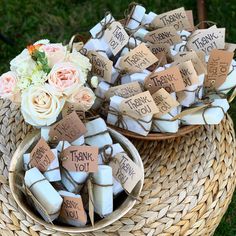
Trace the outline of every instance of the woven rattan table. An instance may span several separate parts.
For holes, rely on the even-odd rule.
[[[165,141],[153,142],[133,141],[140,152],[145,166],[145,181],[143,190],[139,201],[135,206],[126,216],[107,228],[100,232],[96,232],[84,235],[108,236],[119,235],[123,236],[140,235],[159,235],[163,236],[174,235],[212,235],[218,225],[230,202],[235,188],[236,178],[235,135],[234,137],[233,124],[231,119],[228,115],[221,124],[217,126],[208,126],[202,127],[192,133],[180,138]],[[15,149],[30,129],[24,122],[17,107],[8,102],[0,100],[0,149],[1,153],[0,164],[0,233],[5,236],[18,235],[23,236],[34,235],[55,235],[59,236],[64,235],[37,224],[28,217],[23,214],[14,201],[10,192],[8,182],[8,168],[11,157]]]

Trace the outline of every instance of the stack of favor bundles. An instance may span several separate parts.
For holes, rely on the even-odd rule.
[[[118,21],[109,13],[90,30],[91,37],[80,51],[89,58],[92,65],[92,75],[97,76],[97,81],[91,80],[96,96],[95,103],[92,108],[105,117],[108,124],[130,131],[146,137],[150,132],[176,133],[182,125],[193,125],[216,124],[220,123],[229,108],[227,94],[235,88],[236,82],[234,78],[236,74],[235,67],[236,63],[233,59],[235,44],[225,43],[225,28],[218,28],[214,25],[206,29],[197,29],[193,22],[192,11],[186,11],[183,7],[164,13],[147,12],[143,6],[134,3],[124,20]]]

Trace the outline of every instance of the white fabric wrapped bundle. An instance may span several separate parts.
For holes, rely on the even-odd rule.
[[[51,127],[49,126],[47,127],[43,127],[40,129],[41,135],[42,138],[47,142],[48,142],[50,138],[49,133]]]
[[[137,38],[142,40],[143,42],[145,37],[149,32],[149,31],[143,28],[141,28],[139,29],[134,33],[134,37],[138,37]]]
[[[193,104],[198,100],[202,99],[203,93],[203,86],[205,75],[203,74],[197,77],[199,78],[199,84],[190,85],[192,86],[187,86],[184,91],[179,92],[182,93],[183,93],[185,97],[182,101],[179,101],[179,102],[182,106],[189,107]]]
[[[86,55],[89,51],[95,51],[99,53],[101,55],[107,58],[108,57],[101,42],[101,40],[95,38],[91,38],[93,39],[88,40],[86,44],[83,47],[82,52],[83,50]]]
[[[121,84],[124,84],[134,82],[136,81],[142,83],[140,84],[144,84],[144,81],[147,76],[150,75],[151,72],[147,70],[143,70],[142,72],[138,73],[139,72],[128,75],[123,76],[121,80]]]
[[[177,132],[179,128],[180,122],[179,120],[172,121],[170,120],[181,112],[181,106],[177,106],[179,107],[174,107],[170,112],[161,116],[157,118],[155,118],[155,114],[153,118],[152,130],[153,132],[170,133],[175,133]],[[176,99],[176,95],[175,93],[171,93],[171,96],[175,99]]]
[[[133,37],[130,37],[128,43],[128,45],[129,49],[133,49],[142,43],[143,42],[138,39]]]
[[[120,103],[125,99],[119,96],[112,96],[110,100],[110,106],[108,115],[107,119],[107,123],[111,124],[112,125],[118,126],[121,128],[126,129],[135,133],[137,133],[144,136],[147,136],[151,128],[152,120],[152,115],[148,115],[141,118],[143,119],[136,120],[133,118],[126,115],[122,115],[122,122],[119,122],[118,124],[118,118],[121,114],[119,113],[120,111],[119,107]]]
[[[156,18],[157,14],[153,12],[149,12],[148,14],[145,14],[142,20],[142,24],[145,25],[151,24],[154,19]]]
[[[56,148],[59,153],[61,153],[61,151],[71,146],[71,144],[67,141],[60,141],[57,146]]]
[[[210,107],[204,108],[201,110],[191,114],[183,116],[181,119],[182,123],[185,125],[202,125],[207,124],[211,125],[218,124],[221,122],[224,117],[225,113],[227,112],[229,108],[229,104],[227,100],[228,99],[215,99]],[[199,104],[200,107],[203,104]]]
[[[79,146],[84,145],[85,141],[84,136],[82,136],[80,137],[74,141],[72,142],[71,143],[72,146]]]
[[[113,177],[113,195],[116,196],[124,190],[121,184]],[[110,157],[114,158],[118,153],[120,153],[124,152],[124,150],[120,144],[118,143],[111,145],[112,151],[112,156]],[[104,156],[102,152],[100,155],[99,153],[98,159],[98,163],[99,165],[103,165],[104,163]],[[107,150],[110,151],[110,148]]]
[[[102,35],[102,31],[104,30],[104,25],[108,25],[107,26],[111,23],[115,21],[114,17],[110,14],[109,14],[105,16],[102,21],[101,21],[90,30],[90,32],[93,38],[95,38],[99,39],[100,43],[102,47],[101,50],[104,50],[109,57],[112,55],[112,52],[110,48],[108,43],[104,40],[104,35]]]
[[[112,169],[110,166],[104,165],[100,165],[98,166],[98,170],[97,172],[92,174],[93,182],[93,187],[94,207],[94,211],[101,216],[104,217],[112,213],[113,211],[113,182]]]
[[[87,132],[85,135],[85,143],[88,145],[97,147],[100,149],[104,147],[106,145],[111,145],[113,142],[110,135],[108,129],[107,131],[107,126],[105,122],[102,118],[97,118],[97,119],[90,121],[85,124],[86,126]]]
[[[53,153],[55,158],[44,173],[43,174],[47,179],[50,182],[54,182],[59,181],[61,180],[61,176],[59,166],[59,162],[58,158],[57,149],[53,149],[51,150]],[[23,155],[24,170],[26,170],[30,169],[30,153],[27,153]]]
[[[24,179],[26,185],[41,205],[43,206],[47,213],[47,216],[40,208],[35,205],[36,208],[40,214],[44,219],[44,220],[48,222],[48,217],[49,215],[51,221],[55,220],[58,216],[59,216],[61,207],[63,200],[59,194],[53,187],[49,182],[41,173],[37,168],[33,168],[27,171],[26,171]]]
[[[59,219],[60,222],[74,226],[79,227],[85,226],[87,221],[87,215],[85,211],[84,212],[84,216],[86,220],[86,222],[82,222],[82,221],[69,218],[65,218],[60,216]],[[81,196],[78,194],[71,193],[66,191],[59,191],[60,196],[65,197],[69,197],[81,199]]]
[[[126,26],[128,29],[133,30],[137,28],[141,23],[146,11],[146,10],[143,6],[137,5],[136,5],[133,11],[130,19],[127,25]]]
[[[89,173],[85,172],[77,172],[69,171],[66,169],[62,167],[61,172],[61,181],[64,186],[69,192],[78,193],[81,189],[86,181],[89,175]]]

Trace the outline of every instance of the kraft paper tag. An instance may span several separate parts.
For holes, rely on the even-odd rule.
[[[158,61],[157,57],[146,47],[144,43],[141,43],[141,44],[132,50],[123,57],[122,58],[120,62],[120,67],[123,69],[127,70],[129,73],[142,72],[142,71]]]
[[[71,146],[62,151],[62,166],[68,170],[68,171],[77,172],[87,172],[91,173],[92,172],[96,172],[98,169],[98,149],[97,147],[85,146]]]
[[[92,183],[90,179],[87,180],[87,184],[89,199],[89,215],[92,226],[94,226],[94,200],[93,191],[93,187]]]
[[[109,83],[111,82],[112,72],[113,62],[107,58],[99,54],[98,52],[94,51],[89,51],[88,54],[88,56],[91,62],[92,66],[92,74],[94,74],[98,76],[103,78],[103,79]]]
[[[225,28],[209,28],[211,29],[207,29],[202,32],[191,37],[189,39],[187,43],[187,46],[192,49],[196,51],[203,51],[207,56],[211,51],[213,49],[224,49],[225,47]]]
[[[124,46],[128,43],[129,39],[129,35],[126,32],[124,28],[121,24],[120,22],[113,22],[106,30],[104,36],[105,41],[107,42],[114,56],[116,56]]]
[[[64,141],[73,142],[87,132],[85,125],[82,122],[74,110],[73,112],[65,117],[60,121],[51,127],[49,134],[50,137],[54,140],[60,141]]]
[[[149,91],[145,91],[147,92],[140,93],[136,95],[129,98],[125,99],[121,102],[119,106],[120,110],[123,114],[127,114],[136,119],[139,119],[145,116],[155,114],[159,112],[159,110],[156,105]]]
[[[159,90],[159,89],[163,88],[169,93],[181,91],[185,89],[185,87],[183,79],[179,70],[177,66],[173,66],[175,67],[171,67],[159,72],[155,72],[145,79],[144,85],[147,90],[152,94]]]
[[[236,48],[236,44],[230,43],[225,43],[225,49],[223,49],[230,52],[234,52]]]
[[[75,111],[78,116],[81,120],[84,120],[85,118],[85,112],[78,109],[77,110],[77,105],[75,104],[71,104],[73,103],[66,102],[64,106],[63,107],[62,112],[62,116],[63,118],[70,114],[74,111]]]
[[[123,188],[129,193],[131,193],[134,188],[141,179],[142,177],[140,173],[142,173],[140,167],[132,161],[126,153],[120,153],[116,155],[115,156],[109,164],[112,168],[114,178],[119,182],[120,182]]]
[[[192,62],[191,61],[188,61],[178,64],[178,67],[182,76],[185,86],[186,87],[196,84],[200,83],[199,82],[198,76],[195,70]]]
[[[204,104],[206,105],[198,106],[193,108],[189,108],[183,111],[171,119],[171,120],[175,121],[174,120],[180,119],[185,116],[191,114],[195,113],[196,112],[200,111],[209,106],[208,104]]]
[[[41,138],[33,149],[30,154],[30,163],[32,167],[36,167],[42,172],[48,171],[47,170],[49,166],[55,158],[55,157],[49,146],[43,138]]]
[[[178,106],[179,104],[165,89],[161,88],[161,89],[154,93],[152,96],[159,110],[159,113],[155,114],[154,117],[159,117],[170,112],[173,108]]]
[[[206,74],[207,72],[207,70],[205,66],[200,59],[196,53],[197,52],[191,51],[189,52],[181,52],[177,54],[174,58],[176,60],[171,64],[176,65],[183,62],[191,60],[196,71],[198,76],[202,74]]]
[[[169,26],[167,27],[161,28],[150,32],[145,36],[144,40],[149,42],[152,43],[164,43],[169,45],[173,45],[182,42],[182,41],[179,34],[177,32],[173,26]]]
[[[63,198],[63,202],[60,213],[60,217],[64,219],[77,221],[86,224],[87,220],[86,215],[81,197],[74,197],[66,196],[62,196]]]
[[[207,74],[204,85],[209,88],[217,88],[224,83],[227,77],[229,70],[234,54],[233,52],[224,51],[222,50],[215,49],[211,51],[209,59],[207,66]]]
[[[185,12],[187,17],[190,24],[190,28],[185,29],[188,31],[193,31],[194,30],[194,26],[193,11],[191,10],[186,10]]]
[[[177,9],[176,9],[156,16],[152,23],[153,26],[155,27],[159,27],[174,26],[174,27],[176,31],[180,31],[184,29],[188,31],[191,27],[191,25],[187,16],[184,8],[182,7]]]
[[[142,92],[142,89],[139,83],[137,82],[131,82],[133,83],[129,83],[113,87],[108,90],[105,95],[107,99],[115,95],[118,96],[125,98],[129,98],[129,97],[133,96]]]

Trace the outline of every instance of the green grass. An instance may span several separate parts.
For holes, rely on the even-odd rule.
[[[41,38],[47,38],[54,42],[68,42],[71,36],[75,33],[88,31],[94,24],[98,22],[107,10],[110,10],[117,19],[123,18],[123,13],[130,1],[113,0],[105,0],[101,1],[95,0],[82,0],[78,1],[74,0],[48,0],[42,1],[34,0],[30,1],[24,0],[0,0],[0,32],[5,35],[14,40],[14,46],[10,46],[0,41],[0,74],[9,70],[9,61],[14,57],[27,45]],[[213,21],[218,22],[218,26],[227,27],[227,33],[226,38],[227,42],[236,42],[236,29],[235,25],[236,19],[236,4],[235,0],[221,1],[223,0],[207,0],[207,5],[208,19]],[[195,21],[197,17],[196,1],[184,0],[145,0],[138,1],[147,7],[147,9],[156,12],[162,12],[179,7],[183,6],[187,9],[193,9]],[[217,236],[232,236],[236,235],[236,193],[227,212],[221,222],[215,234]],[[234,104],[230,112],[235,122],[236,120],[236,105]]]

